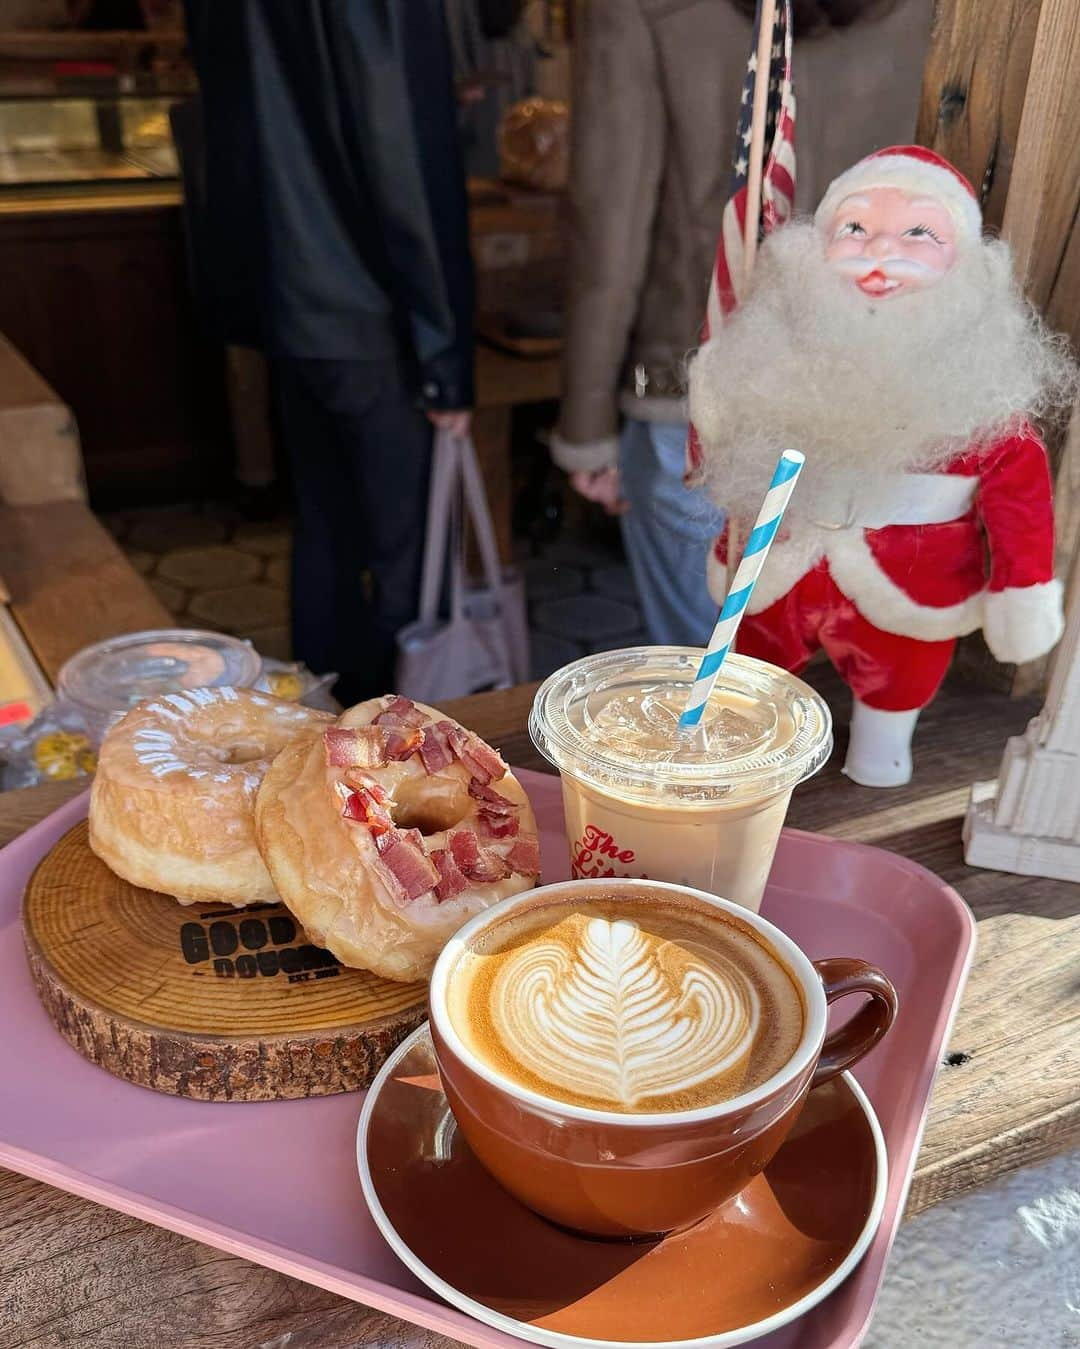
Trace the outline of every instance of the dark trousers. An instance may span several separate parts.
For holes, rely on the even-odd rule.
[[[338,671],[337,697],[347,704],[392,691],[396,632],[417,616],[433,429],[416,404],[403,371],[395,362],[284,358],[275,363],[278,416],[294,484],[296,519],[292,572],[292,630],[294,655],[316,672]]]

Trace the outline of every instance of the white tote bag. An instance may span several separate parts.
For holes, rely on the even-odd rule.
[[[397,691],[416,700],[432,703],[490,688],[506,687],[529,678],[529,655],[523,584],[517,572],[500,566],[493,524],[476,453],[471,439],[458,439],[440,430],[435,439],[424,550],[419,617],[398,634]],[[464,552],[465,518],[471,520],[482,566],[482,581],[472,585],[467,580]],[[449,617],[440,618],[439,605],[449,570]]]

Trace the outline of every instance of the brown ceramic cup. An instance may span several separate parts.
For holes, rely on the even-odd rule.
[[[813,962],[778,928],[742,907],[688,887],[628,879],[604,880],[603,898],[637,900],[663,890],[690,897],[754,932],[789,971],[803,993],[804,1033],[788,1064],[754,1090],[712,1105],[680,1112],[624,1114],[571,1105],[512,1083],[473,1053],[456,1033],[448,1011],[447,989],[457,961],[491,924],[515,912],[525,912],[597,894],[597,881],[581,880],[548,885],[507,899],[466,924],[445,947],[434,969],[430,993],[431,1033],[444,1089],[458,1125],[474,1154],[502,1186],[535,1212],[564,1227],[606,1238],[645,1237],[690,1226],[740,1191],[769,1163],[795,1123],[809,1091],[857,1062],[886,1033],[896,1014],[897,995],[885,973],[855,958],[832,958]],[[870,997],[846,1025],[826,1034],[827,1006],[838,998],[855,993]]]

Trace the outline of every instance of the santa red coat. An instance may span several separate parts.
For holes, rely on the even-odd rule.
[[[987,447],[961,455],[934,473],[902,475],[883,492],[880,510],[869,509],[858,522],[825,521],[809,535],[776,539],[748,606],[748,613],[762,613],[791,591],[805,574],[824,563],[837,587],[865,619],[881,631],[926,642],[940,642],[982,629],[990,650],[1000,662],[1024,662],[1047,653],[1059,639],[1063,628],[1061,585],[1054,578],[1053,496],[1045,446],[1031,426],[1025,426]],[[710,562],[710,589],[719,604],[726,591],[728,536],[726,531],[717,541]]]

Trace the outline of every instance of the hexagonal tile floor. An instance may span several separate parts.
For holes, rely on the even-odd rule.
[[[104,516],[103,520],[179,626],[214,628],[252,641],[263,655],[277,659],[290,660],[288,559],[291,548],[291,524],[286,520],[250,523],[224,506],[212,505],[126,511]]]
[[[180,626],[207,627],[251,640],[263,655],[282,660],[291,659],[289,632],[289,563],[292,525],[285,519],[251,523],[225,506],[211,504],[125,511],[103,516],[104,522]],[[533,678],[541,678],[583,654],[641,639],[641,617],[629,572],[617,544],[610,545],[568,530],[538,556],[523,563],[533,638]]]

